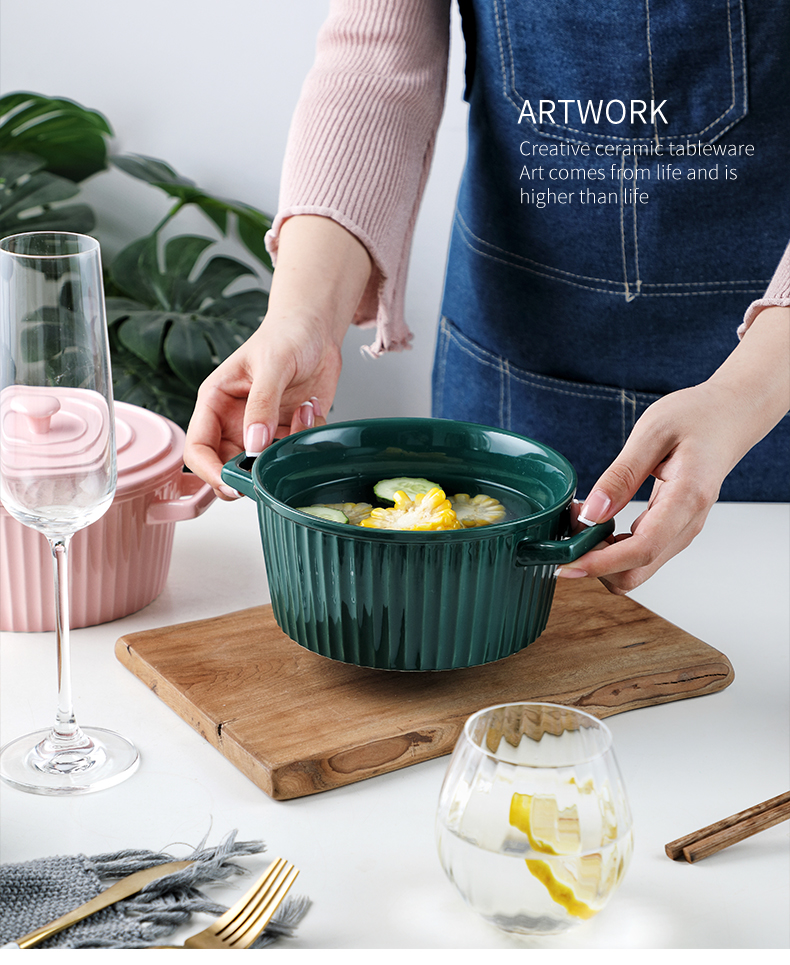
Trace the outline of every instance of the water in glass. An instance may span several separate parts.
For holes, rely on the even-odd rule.
[[[0,751],[0,778],[19,789],[42,794],[75,794],[108,787],[131,775],[140,761],[136,748],[123,737],[103,728],[79,728],[72,707],[69,632],[68,550],[73,534],[103,516],[113,500],[117,479],[112,386],[99,245],[92,237],[61,232],[30,232],[0,240],[0,330],[2,341],[0,392],[0,497],[6,510],[19,521],[43,534],[50,546],[55,584],[58,699],[54,726],[12,741]]]
[[[593,716],[558,705],[536,703],[503,705],[483,710],[469,719],[455,749],[442,788],[436,820],[437,845],[443,869],[472,909],[503,931],[528,934],[552,934],[566,931],[599,914],[623,880],[632,851],[632,820],[623,782],[613,754],[609,729]]]

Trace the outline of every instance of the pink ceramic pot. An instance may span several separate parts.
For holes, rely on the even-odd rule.
[[[115,403],[118,462],[118,484],[113,504],[101,519],[74,535],[69,554],[71,562],[71,626],[77,628],[109,622],[135,612],[153,601],[163,590],[170,565],[175,522],[198,517],[214,500],[213,490],[198,478],[183,471],[184,432],[176,424],[150,411],[122,402]],[[45,536],[15,520],[0,504],[0,631],[42,631],[55,629],[55,613],[52,565],[50,549]]]

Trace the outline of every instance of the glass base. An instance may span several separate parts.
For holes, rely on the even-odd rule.
[[[109,730],[94,728],[80,728],[80,739],[77,746],[59,747],[50,730],[44,730],[15,739],[0,750],[0,780],[23,791],[45,795],[61,795],[82,794],[105,789],[126,780],[138,769],[140,758],[136,747],[128,740]]]
[[[487,922],[502,931],[515,935],[540,937],[562,934],[572,929],[582,921],[581,919],[571,920],[564,920],[547,916],[537,915],[533,917],[526,914],[512,916],[499,915],[491,916],[482,915]]]

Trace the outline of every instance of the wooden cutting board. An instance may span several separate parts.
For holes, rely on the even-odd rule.
[[[285,636],[275,622],[270,606],[260,606],[214,618],[124,635],[115,644],[118,659],[268,795],[279,800],[303,796],[347,784],[450,753],[467,717],[480,708],[505,701],[538,700],[574,705],[601,718],[628,710],[723,690],[735,677],[728,657],[629,599],[612,595],[595,580],[559,581],[548,627],[541,637],[518,654],[481,667],[435,672],[405,672],[374,670],[343,664],[309,652]]]

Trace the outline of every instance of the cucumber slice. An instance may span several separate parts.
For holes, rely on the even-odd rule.
[[[345,502],[347,503],[323,504],[328,508],[338,510],[347,516],[347,522],[353,525],[358,525],[361,521],[369,516],[373,508],[371,504],[363,502],[355,503]]]
[[[307,514],[330,521],[341,523],[348,523],[348,518],[342,511],[327,506],[317,505],[302,507],[297,507],[298,510]]]
[[[423,478],[409,477],[398,477],[379,481],[374,487],[374,493],[380,499],[394,503],[396,491],[404,491],[412,500],[419,494],[425,494],[434,488],[440,488],[437,483]]]

